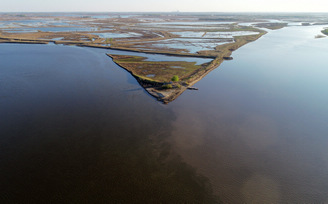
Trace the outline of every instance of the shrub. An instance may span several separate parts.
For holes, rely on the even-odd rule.
[[[110,43],[110,39],[108,38],[105,39],[105,43],[108,47],[109,41]]]
[[[174,75],[171,80],[174,82],[178,82],[179,81],[179,77],[176,75]]]
[[[172,89],[173,88],[171,84],[166,84],[161,86],[163,87],[161,88],[166,89]]]

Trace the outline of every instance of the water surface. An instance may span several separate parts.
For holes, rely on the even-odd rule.
[[[144,203],[158,202],[159,198],[165,203],[173,203],[177,201],[210,203],[212,198],[205,177],[195,177],[195,170],[208,178],[215,192],[224,203],[324,203],[328,201],[328,125],[328,102],[326,58],[328,51],[328,39],[314,39],[323,27],[313,26],[309,27],[290,27],[268,33],[257,41],[241,48],[233,54],[234,61],[227,61],[195,85],[200,91],[187,91],[169,105],[162,105],[141,89],[134,78],[114,64],[104,53],[129,54],[124,52],[74,47],[69,46],[0,44],[0,174],[1,202],[24,202],[31,201],[42,203],[46,201],[63,202],[69,200],[73,202],[129,202],[139,200]],[[146,55],[155,60],[159,60],[159,55]],[[167,56],[162,59],[174,59]]]
[[[166,203],[179,202],[191,202],[198,200],[213,203],[214,199],[207,179],[196,174],[195,170],[181,161],[180,157],[171,150],[171,146],[166,141],[172,130],[171,121],[175,119],[174,113],[151,97],[143,90],[132,76],[114,63],[105,54],[106,50],[83,48],[70,46],[42,45],[0,44],[0,188],[0,203],[131,203],[137,201],[143,203],[155,203],[159,200]],[[159,60],[156,54],[149,57]],[[123,52],[113,51],[113,53],[130,54]]]
[[[234,60],[225,62],[219,67],[194,86],[200,89],[196,92],[187,92],[170,105],[178,118],[173,122],[174,132],[171,137],[172,142],[186,161],[196,167],[205,175],[209,177],[221,199],[227,203],[325,203],[328,199],[328,146],[328,98],[327,83],[328,71],[325,66],[328,49],[328,39],[315,39],[314,37],[323,28],[319,26],[312,27],[290,27],[275,31],[269,33],[257,41],[241,48],[233,54]]]

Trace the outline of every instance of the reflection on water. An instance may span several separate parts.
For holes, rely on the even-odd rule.
[[[61,46],[23,45],[1,44],[0,49],[0,125],[0,203],[129,203],[134,202],[147,203],[198,202],[215,203],[214,197],[211,193],[211,187],[205,178],[196,174],[194,169],[181,162],[179,156],[172,152],[169,144],[165,141],[172,129],[170,121],[176,120],[174,113],[148,96],[135,80],[127,73],[118,67],[100,50]]]
[[[87,31],[92,31],[96,29],[92,27],[32,27],[30,28],[26,28],[20,29],[22,28],[2,29],[6,32],[12,33],[27,32],[36,32],[40,31],[45,32],[70,32]]]
[[[136,37],[140,37],[142,34],[130,32],[131,33],[91,33],[89,34],[97,35],[101,38],[121,38]]]
[[[242,188],[242,193],[245,203],[281,203],[281,200],[280,189],[277,183],[273,180],[265,176],[259,175],[254,175],[246,181]]]
[[[234,53],[234,60],[224,62],[219,69],[215,70],[195,85],[200,91],[186,92],[169,106],[174,110],[177,117],[173,123],[174,129],[171,136],[171,142],[177,151],[187,163],[191,164],[210,179],[216,192],[224,203],[324,203],[328,197],[328,165],[327,161],[328,129],[328,101],[327,82],[328,72],[325,66],[326,56],[328,52],[327,39],[314,39],[323,27],[315,26],[313,27],[293,27],[271,32],[255,42],[247,45]]]
[[[115,65],[103,52],[115,54],[129,54],[124,52],[61,46],[19,45],[0,45],[0,132],[0,177],[1,201],[25,202],[33,200],[41,203],[45,201],[63,202],[69,200],[76,203],[87,202],[120,202],[125,203],[138,200],[142,203],[158,203],[159,199],[165,203],[212,203],[211,188],[204,177],[196,175],[195,170],[208,178],[216,194],[223,203],[325,203],[328,199],[328,143],[327,130],[328,115],[327,70],[325,66],[328,39],[314,39],[322,27],[291,27],[271,32],[255,42],[247,45],[234,53],[234,60],[224,62],[220,68],[213,71],[196,85],[199,91],[187,91],[169,105],[160,104],[147,94],[130,75]],[[158,60],[158,55],[147,55],[153,60]],[[169,56],[162,59],[174,59]]]

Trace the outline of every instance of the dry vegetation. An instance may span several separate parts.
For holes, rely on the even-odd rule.
[[[143,57],[122,55],[109,55],[113,60],[117,64],[131,73],[148,92],[159,100],[165,103],[171,102],[187,89],[191,87],[211,71],[216,68],[226,59],[231,59],[232,52],[242,46],[248,43],[256,40],[266,33],[262,32],[257,35],[243,36],[235,37],[235,42],[217,46],[214,51],[204,51],[203,55],[212,56],[217,56],[212,62],[200,65],[196,65],[196,62],[187,62],[181,61],[169,62],[165,61],[157,62],[152,62]],[[173,76],[177,76],[180,80],[175,82],[171,81]]]
[[[159,83],[163,83],[170,82],[173,76],[177,75],[182,82],[189,78],[193,73],[198,71],[198,70],[206,68],[207,64],[197,65],[196,66],[196,62],[174,61],[161,61],[159,62],[147,61],[147,59],[143,57],[134,56],[118,55],[108,55],[113,58],[114,62],[128,70],[135,76],[146,80]]]
[[[243,22],[247,19],[236,17],[231,17],[222,19],[217,23],[212,23],[204,24],[196,21],[217,21],[218,19],[212,18],[189,16],[148,14],[135,17],[122,18],[121,16],[110,16],[104,19],[98,19],[88,15],[84,16],[56,16],[53,20],[61,25],[55,25],[45,20],[42,25],[27,24],[23,25],[18,23],[10,24],[7,29],[0,30],[0,42],[19,43],[39,43],[43,44],[51,42],[58,44],[85,46],[129,51],[170,55],[184,57],[193,57],[212,58],[211,62],[197,66],[195,62],[185,62],[181,57],[181,61],[167,62],[168,61],[151,62],[144,58],[130,55],[130,56],[109,55],[117,64],[130,72],[148,92],[154,96],[159,100],[167,103],[173,100],[184,91],[189,88],[212,70],[219,66],[223,60],[229,60],[232,52],[245,44],[256,40],[267,32],[251,26],[243,26],[238,24],[238,22]],[[191,54],[187,48],[173,48],[168,46],[156,47],[156,43],[161,43],[165,42],[170,45],[172,39],[178,41],[197,39],[200,44],[206,44],[209,39],[220,45],[205,49],[205,48]],[[36,17],[29,13],[27,16],[20,16],[0,15],[0,20],[35,20],[44,20],[43,17]],[[256,25],[272,29],[277,29],[286,26],[286,24],[268,23],[264,22]],[[173,33],[176,32],[204,33],[197,38],[195,37],[184,37]],[[37,29],[40,25],[39,29],[50,28],[60,31],[54,32],[47,32],[39,30],[35,32],[24,32],[24,28]],[[223,33],[232,33],[233,32],[256,32],[257,34],[233,37]],[[222,33],[222,38],[218,37],[207,37],[205,35],[217,32]],[[179,81],[171,82],[175,74],[179,79]],[[14,29],[22,29],[20,33],[12,30]],[[61,31],[68,28],[76,31]],[[85,28],[89,30],[78,30],[78,28]],[[233,21],[230,23],[224,23],[228,21]]]
[[[255,24],[255,26],[261,28],[265,28],[273,30],[275,30],[283,28],[287,26],[287,23],[257,23],[259,24]]]

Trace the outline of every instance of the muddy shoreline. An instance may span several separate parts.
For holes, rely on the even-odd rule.
[[[83,42],[78,42],[60,41],[50,40],[30,39],[6,38],[0,37],[0,43],[12,43],[33,44],[45,44],[52,43],[66,45],[73,45],[83,47],[97,48],[113,50],[124,51],[139,53],[152,54],[157,54],[170,56],[187,57],[200,58],[204,58],[215,59],[216,57],[217,56],[199,55],[201,54],[174,53],[158,51],[157,52],[151,51],[143,51],[132,49],[126,48],[114,47],[98,45],[94,45]]]
[[[194,54],[192,53],[188,54],[184,53],[175,53],[163,51],[142,51],[133,49],[111,46],[93,45],[88,42],[78,41],[65,41],[57,40],[35,39],[26,39],[10,38],[0,37],[0,43],[44,44],[53,43],[58,44],[69,45],[73,45],[83,47],[99,48],[104,49],[125,51],[138,53],[153,54],[181,57],[185,57],[206,58],[213,59],[205,68],[195,71],[187,81],[184,81],[187,83],[179,83],[179,87],[177,87],[170,89],[163,89],[162,86],[166,83],[157,82],[155,83],[151,81],[143,79],[137,76],[127,68],[115,62],[113,58],[110,54],[107,54],[116,64],[130,73],[138,82],[149,94],[165,104],[173,101],[185,91],[199,81],[204,77],[210,72],[220,66],[221,63],[225,60],[232,60],[231,53],[247,43],[255,41],[267,32],[262,32],[257,35],[244,36],[236,37],[234,42],[221,45],[217,46],[214,51],[202,51],[198,53]]]
[[[167,82],[160,83],[162,82],[155,82],[144,79],[136,75],[130,70],[126,67],[116,62],[113,56],[109,54],[107,54],[118,66],[124,69],[130,73],[138,82],[149,94],[165,104],[167,104],[173,101],[185,91],[192,88],[194,84],[195,84],[203,78],[213,70],[219,67],[223,61],[228,60],[232,60],[231,56],[233,51],[235,51],[244,45],[251,42],[255,41],[265,34],[267,34],[264,32],[254,36],[249,36],[236,38],[236,42],[223,45],[216,47],[220,54],[203,69],[199,69],[193,74],[191,78],[186,81],[188,83],[180,83],[180,87],[176,88],[168,89],[163,89],[162,86]],[[160,54],[159,52],[155,54]]]

